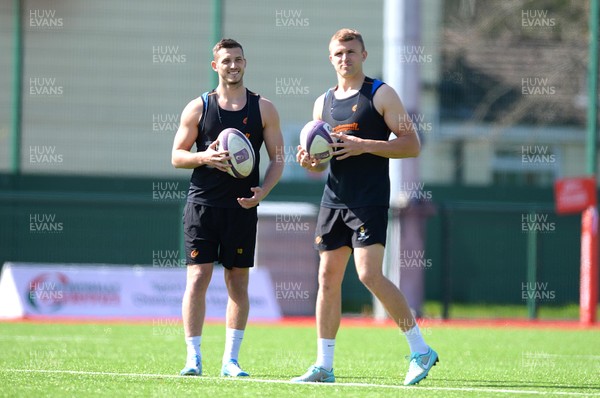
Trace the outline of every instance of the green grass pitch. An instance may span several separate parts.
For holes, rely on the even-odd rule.
[[[408,348],[404,338],[396,329],[389,327],[342,327],[338,335],[335,360],[336,385],[303,385],[287,383],[289,379],[302,373],[315,360],[316,347],[314,326],[304,326],[252,324],[248,326],[239,361],[251,375],[250,379],[238,380],[218,377],[224,341],[224,325],[206,324],[202,342],[204,377],[179,377],[178,373],[184,363],[185,349],[181,324],[165,319],[148,324],[102,324],[0,323],[0,397],[67,396],[103,397],[336,397],[477,397],[600,396],[600,333],[596,330],[575,330],[459,327],[441,326],[421,327],[426,339],[440,354],[440,363],[433,368],[428,378],[415,387],[402,387],[407,365]]]

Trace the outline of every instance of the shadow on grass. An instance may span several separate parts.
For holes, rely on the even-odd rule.
[[[591,384],[570,385],[559,383],[538,382],[516,381],[518,380],[489,381],[474,379],[456,379],[442,378],[434,377],[423,381],[419,386],[468,388],[490,388],[507,389],[530,388],[556,389],[577,391],[583,389],[600,391],[600,384],[595,383]],[[336,375],[336,382],[341,383],[359,383],[389,385],[397,385],[401,386],[403,383],[403,378],[399,377],[397,379],[388,377],[366,376],[340,376]],[[299,375],[291,375],[288,373],[252,373],[251,378],[288,381]],[[309,383],[298,383],[301,384],[311,384]],[[440,382],[445,384],[440,386]]]
[[[460,387],[468,387],[479,388],[483,387],[494,388],[530,388],[534,387],[539,388],[551,388],[573,390],[588,389],[600,391],[600,384],[595,383],[593,384],[586,384],[570,385],[559,383],[553,383],[533,381],[532,382],[511,380],[497,381],[498,380],[488,382],[481,380],[453,379],[437,378],[434,381],[441,381],[456,384],[460,383]]]
[[[361,382],[373,384],[372,381],[375,380],[387,381],[391,380],[390,377],[364,376],[365,377],[349,376],[338,376],[336,373],[336,381],[349,383],[352,382]],[[279,373],[251,373],[251,377],[256,378],[261,378],[275,380],[289,381],[293,378],[301,375],[301,373],[290,375],[292,374],[286,373],[285,374]]]

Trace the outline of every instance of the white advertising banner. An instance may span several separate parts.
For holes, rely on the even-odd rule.
[[[186,268],[154,268],[150,267],[85,264],[62,265],[18,263],[5,263],[0,280],[0,318],[13,318],[38,316],[96,317],[181,317],[181,305],[186,283]],[[249,320],[277,320],[281,318],[281,310],[276,299],[268,270],[255,268],[250,271],[249,293],[250,305]],[[224,319],[228,295],[223,276],[224,270],[219,266],[214,268],[212,279],[207,292],[206,301],[206,319]]]

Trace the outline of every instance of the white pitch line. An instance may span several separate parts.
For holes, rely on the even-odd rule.
[[[457,387],[438,387],[416,386],[390,385],[363,383],[297,383],[285,380],[276,380],[245,378],[222,377],[212,376],[203,376],[199,377],[158,374],[132,373],[105,372],[62,370],[26,369],[0,369],[0,372],[33,373],[68,374],[79,375],[102,376],[132,377],[151,378],[173,378],[185,380],[213,380],[239,382],[249,382],[279,384],[287,384],[299,386],[303,386],[356,387],[363,387],[388,389],[411,390],[451,391],[466,392],[475,392],[509,394],[555,395],[566,396],[600,396],[600,393],[571,392],[567,391],[548,391],[528,390],[485,388]]]
[[[5,341],[29,341],[36,342],[57,341],[80,342],[110,342],[110,339],[107,337],[92,337],[85,335],[54,336],[40,336],[18,335],[14,335],[10,336],[0,336],[0,340]]]
[[[551,354],[531,352],[532,353],[523,353],[521,357],[528,359],[536,359],[559,358],[565,358],[570,359],[574,358],[589,359],[596,360],[600,359],[600,355],[592,355],[576,354],[570,355],[572,354]]]

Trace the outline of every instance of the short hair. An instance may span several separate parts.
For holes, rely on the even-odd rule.
[[[358,40],[361,44],[363,52],[365,49],[364,41],[360,32],[356,30],[347,28],[342,28],[335,33],[331,38],[330,43],[335,40],[342,42],[345,42],[353,40]]]
[[[218,51],[224,48],[228,49],[233,48],[240,48],[243,56],[244,52],[242,45],[240,43],[233,39],[227,38],[223,38],[214,46],[212,51],[213,53],[213,57],[216,58]]]

